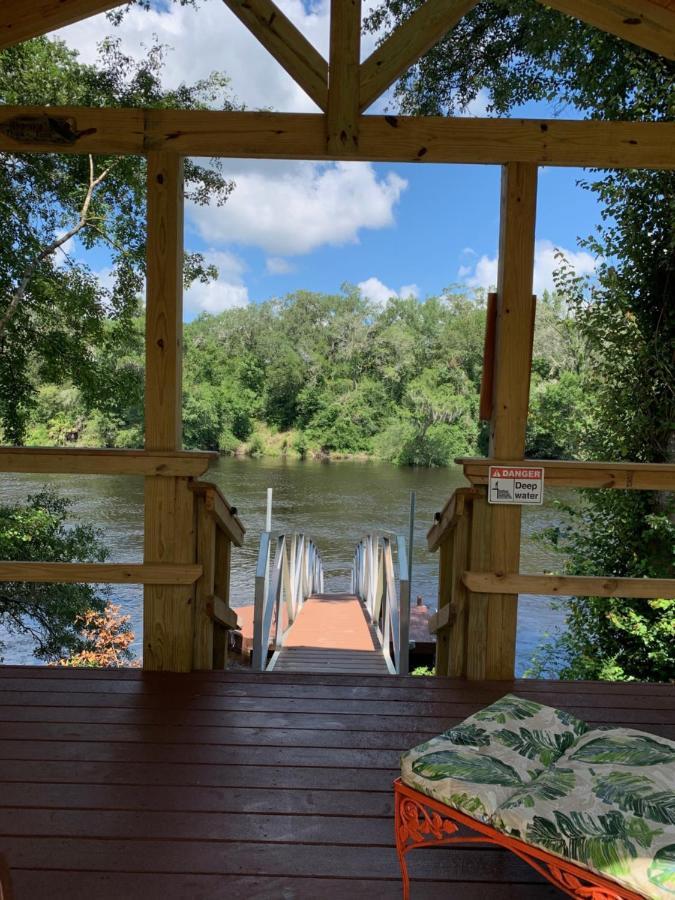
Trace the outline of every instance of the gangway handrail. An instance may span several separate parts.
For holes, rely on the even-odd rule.
[[[265,530],[261,535],[256,571],[253,634],[253,648],[252,667],[259,671],[265,671],[268,666],[267,659],[271,641],[275,655],[279,652],[289,631],[308,597],[323,591],[324,583],[323,561],[315,543],[304,534],[295,532],[279,534]]]
[[[406,539],[403,535],[386,532],[366,534],[356,545],[352,570],[352,591],[363,603],[380,640],[384,657],[392,674],[408,674],[409,664],[410,584],[410,564]],[[396,545],[397,567],[394,563],[394,545]]]

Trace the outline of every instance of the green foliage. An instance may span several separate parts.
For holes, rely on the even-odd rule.
[[[555,821],[536,815],[527,829],[526,840],[559,855],[588,863],[598,870],[615,875],[627,874],[628,870],[628,860],[639,856],[639,847],[647,849],[661,830],[651,830],[644,819],[628,817],[617,811],[595,816],[581,812],[564,813],[556,811],[554,815]]]
[[[649,880],[653,883],[669,893],[675,893],[675,844],[670,844],[658,850],[649,868],[648,873]]]
[[[537,760],[546,766],[550,765],[554,762],[571,746],[575,739],[573,732],[552,733],[538,729],[519,728],[518,733],[508,729],[502,729],[494,733],[495,738],[506,746],[529,759]]]
[[[462,724],[444,732],[443,736],[448,738],[452,743],[474,747],[489,746],[490,742],[490,738],[485,730],[473,724]]]
[[[576,778],[574,770],[556,767],[549,770],[545,770],[530,783],[517,791],[502,804],[503,809],[515,808],[522,806],[529,808],[535,807],[537,801],[556,800],[570,794],[576,786]]]
[[[184,446],[257,455],[294,452],[299,455],[375,455],[401,465],[440,466],[451,464],[455,457],[476,452],[478,439],[477,415],[485,308],[483,295],[448,294],[420,301],[394,299],[383,308],[375,307],[347,285],[338,296],[299,291],[284,298],[198,318],[184,327]],[[103,407],[90,406],[82,390],[71,382],[39,384],[25,437],[30,444],[62,444],[72,432],[79,444],[101,446],[137,446],[142,443],[143,408],[140,377],[135,379],[139,389],[114,397]],[[139,376],[143,369],[143,320],[137,316],[132,319],[127,344],[116,363]],[[570,360],[556,341],[547,341],[539,353],[541,365],[553,379],[564,380]],[[548,297],[545,308],[548,332],[570,327]],[[547,426],[551,442],[559,441],[569,422],[562,416]],[[544,386],[558,383],[541,379]]]
[[[602,208],[603,224],[580,244],[600,259],[595,281],[581,280],[563,266],[557,288],[569,305],[569,314],[544,301],[538,309],[535,337],[532,414],[528,435],[528,452],[544,456],[581,456],[593,459],[669,462],[675,451],[675,401],[672,348],[675,344],[675,173],[628,169],[595,173],[582,185],[595,194]],[[396,89],[403,113],[432,115],[456,113],[480,98],[492,113],[507,114],[528,101],[545,101],[563,109],[571,107],[584,117],[611,120],[672,120],[675,116],[675,64],[532,0],[494,0],[477,4],[445,38],[404,75]],[[675,613],[672,602],[574,597],[569,604],[565,635],[544,650],[535,671],[571,678],[675,679]],[[578,511],[570,510],[571,523],[552,537],[567,554],[569,573],[615,576],[673,576],[675,535],[672,495],[589,491]],[[419,7],[421,0],[383,0],[367,19],[367,26],[385,36]],[[543,358],[540,351],[547,345],[556,347]]]
[[[594,793],[606,803],[616,805],[625,812],[640,816],[645,816],[656,822],[675,825],[675,791],[655,791],[653,782],[647,777],[627,772],[613,771],[596,779],[593,789]]]
[[[21,443],[40,400],[36,395],[39,385],[69,386],[77,390],[78,402],[87,417],[94,409],[111,418],[111,429],[118,428],[120,399],[137,398],[142,390],[142,368],[128,363],[127,355],[135,340],[135,319],[145,271],[145,160],[141,157],[93,157],[65,154],[4,154],[0,163],[0,379],[0,426],[5,442]],[[139,62],[124,55],[117,40],[102,41],[96,65],[83,64],[63,43],[40,37],[0,51],[0,102],[15,105],[63,105],[109,107],[231,108],[226,79],[217,74],[193,84],[166,91],[160,83],[165,62],[163,47],[151,46]],[[222,177],[221,163],[214,161],[205,167],[186,160],[186,196],[198,204],[225,202],[232,185]],[[70,254],[66,238],[73,235],[85,250],[100,248],[110,255],[110,284],[106,287],[81,259]],[[218,274],[199,254],[186,254],[185,282],[210,280]],[[65,409],[39,433],[51,443],[59,441],[72,411]],[[129,416],[125,416],[123,444],[131,439]]]
[[[671,744],[666,744],[644,734],[625,734],[614,735],[610,733],[604,736],[590,740],[580,746],[570,755],[570,759],[595,764],[606,764],[636,766],[651,766],[660,763],[672,763],[675,759],[675,751]]]
[[[78,619],[91,610],[102,612],[105,607],[105,598],[97,593],[91,585],[73,584],[6,583],[0,586],[0,623],[11,633],[30,635],[35,645],[35,656],[45,660],[56,660],[85,648]],[[85,525],[68,526],[69,503],[49,490],[27,498],[26,505],[0,505],[0,558],[10,561],[69,562],[103,562],[107,556],[100,531]]]
[[[432,781],[441,780],[451,777],[456,780],[482,784],[488,784],[515,787],[523,787],[523,781],[515,769],[498,758],[484,754],[478,754],[474,751],[443,750],[424,755],[415,760],[412,767],[415,774]]]

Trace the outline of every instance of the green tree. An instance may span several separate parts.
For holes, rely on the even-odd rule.
[[[9,582],[0,586],[0,624],[11,633],[29,635],[35,644],[34,654],[40,659],[52,661],[87,648],[77,620],[90,610],[101,612],[106,608],[105,595],[99,595],[92,585],[17,583]],[[0,505],[0,558],[9,561],[64,562],[105,562],[107,551],[102,541],[102,532],[86,525],[71,527],[68,522],[69,503],[50,491],[44,491],[28,498],[25,505]]]
[[[580,332],[593,357],[584,390],[592,391],[595,413],[583,437],[593,457],[664,462],[673,456],[675,307],[672,301],[675,269],[675,177],[673,173],[626,170],[594,174],[585,184],[603,203],[604,226],[584,244],[608,261],[600,265],[595,286],[563,278],[562,290],[573,294]],[[675,112],[675,64],[565,16],[531,0],[498,0],[478,4],[446,38],[403,77],[397,94],[405,112],[443,115],[464,108],[481,94],[487,96],[489,110],[504,114],[530,99],[573,107],[586,117],[631,120],[672,120]],[[675,677],[672,652],[673,610],[670,604],[574,598],[570,606],[564,647],[566,675],[657,678]],[[660,495],[595,491],[586,496],[570,530],[558,536],[577,571],[611,575],[671,575],[673,564],[672,506]],[[371,16],[369,25],[389,31],[420,4],[415,0],[386,0]],[[654,645],[630,641],[628,635],[640,633],[643,626],[653,634]]]
[[[83,406],[113,413],[121,397],[138,391],[140,370],[119,364],[132,336],[145,265],[145,162],[139,157],[99,157],[62,154],[3,154],[0,163],[0,378],[0,424],[6,442],[22,442],[39,383],[70,384],[79,389]],[[124,55],[118,41],[106,40],[100,45],[97,65],[85,65],[62,43],[40,38],[0,51],[0,100],[6,104],[198,108],[209,107],[232,108],[226,80],[221,74],[169,92],[162,87],[161,76],[165,61],[163,47],[153,46],[139,63]],[[195,203],[224,202],[231,188],[217,161],[205,166],[186,160],[186,195]],[[106,286],[70,248],[73,240],[83,249],[104,248],[110,259],[110,283]],[[185,283],[214,278],[217,273],[199,254],[186,254]]]

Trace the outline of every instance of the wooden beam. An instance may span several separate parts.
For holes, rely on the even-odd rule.
[[[509,467],[542,467],[545,471],[545,486],[561,486],[565,487],[634,490],[651,490],[664,491],[675,490],[675,464],[658,463],[602,462],[590,462],[566,460],[539,460],[535,459],[503,460],[475,458],[459,458],[454,461],[463,466],[465,477],[475,486],[487,484],[489,479],[489,466],[494,465]]]
[[[366,109],[429,50],[445,36],[464,15],[477,5],[477,0],[426,0],[407,20],[397,27],[391,35],[360,65],[360,110]]]
[[[201,576],[202,566],[181,564],[130,564],[126,563],[112,564],[9,562],[0,562],[0,582],[69,583],[99,583],[159,585],[191,585]]]
[[[214,621],[228,629],[234,630],[238,628],[238,618],[235,610],[231,609],[227,603],[220,597],[214,594],[209,599],[209,611]]]
[[[500,613],[505,603],[510,603],[511,599],[505,595],[495,594],[490,595],[469,593],[465,595],[464,628],[457,632],[456,638],[460,655],[463,654],[463,669],[458,669],[459,673],[468,679],[481,681],[490,678],[500,679],[506,677],[500,673],[496,675],[492,671],[494,667],[488,664],[488,640],[499,636],[490,632],[490,626],[500,625],[501,621],[490,620],[490,603],[494,602],[497,606],[496,612]],[[485,493],[481,490],[472,503],[471,532],[469,536],[469,569],[479,571],[489,571],[492,550],[494,521],[491,516]],[[461,563],[459,559],[454,576],[463,585]],[[507,632],[506,639],[511,641],[511,635]]]
[[[218,452],[174,451],[169,452],[136,450],[119,450],[80,448],[67,449],[63,448],[1,447],[0,452],[0,472],[71,474],[116,475],[198,476],[204,474],[208,469],[210,462],[218,457]]]
[[[528,410],[535,299],[532,293],[536,212],[537,170],[534,165],[508,164],[503,168],[502,183],[494,372],[493,407],[490,438],[491,455],[498,460],[523,456],[525,447],[525,434]]]
[[[225,533],[229,539],[238,547],[243,545],[246,530],[238,516],[236,508],[231,506],[216,484],[208,482],[196,481],[190,483],[190,488],[194,493],[203,497],[205,502],[205,510],[214,518],[219,529]]]
[[[662,8],[649,0],[538,0],[541,4],[559,11],[671,60],[675,60],[675,13],[673,9]]]
[[[427,547],[430,552],[434,552],[448,536],[450,531],[456,526],[457,522],[464,514],[466,502],[471,500],[479,493],[471,488],[459,488],[454,491],[441,512],[437,514],[437,519],[427,534]]]
[[[138,155],[151,151],[167,151],[187,156],[205,156],[323,160],[352,159],[368,161],[485,164],[516,162],[575,167],[675,169],[675,122],[630,122],[382,116],[360,116],[358,147],[345,147],[329,152],[326,146],[325,116],[311,114],[185,110],[125,110],[76,107],[0,107],[0,151],[19,152]]]
[[[122,4],[119,0],[4,0],[0,5],[0,49],[22,42],[111,9]]]
[[[252,33],[276,60],[322,110],[327,110],[328,84],[328,64],[323,57],[276,5],[272,0],[223,0],[227,6]]]
[[[221,528],[216,528],[216,535],[215,574],[214,581],[214,598],[221,599],[229,611],[232,543],[229,537]],[[223,669],[227,668],[228,636],[228,628],[218,620],[218,604],[214,603],[213,609],[214,615],[214,641],[213,664],[215,669]]]
[[[497,311],[497,294],[489,292],[487,299],[486,320],[484,342],[483,363],[480,388],[479,417],[481,421],[490,421],[493,413],[494,379],[495,346]]]
[[[145,437],[147,450],[175,451],[181,448],[182,291],[183,233],[183,159],[172,153],[154,152],[148,155],[146,353]],[[194,563],[196,558],[195,498],[185,478],[145,478],[145,562]],[[152,670],[190,671],[193,663],[194,588],[158,587],[146,586],[144,593],[144,668]]]
[[[430,634],[435,634],[441,629],[448,627],[455,620],[454,611],[449,603],[439,608],[438,611],[430,616],[428,622],[428,629]]]
[[[537,180],[537,166],[511,162],[503,168],[502,179],[494,365],[493,407],[490,428],[490,455],[499,460],[523,455],[528,408],[535,300],[532,293],[534,262]],[[470,625],[468,633],[473,635],[475,628],[485,628],[485,658],[481,661],[475,653],[473,672],[469,677],[507,679],[514,675],[518,599],[516,594],[496,593],[487,598],[481,610],[481,621]],[[484,528],[473,536],[472,543],[481,542],[485,545],[480,568],[485,570],[518,571],[520,562],[521,509],[517,506],[486,506],[483,510]],[[474,502],[474,526],[476,522],[477,506]]]
[[[361,0],[331,0],[329,76],[329,89],[326,122],[326,147],[328,154],[337,158],[343,154],[352,154],[358,150],[359,142],[359,82],[361,15]]]
[[[612,578],[580,576],[525,575],[506,573],[465,571],[463,575],[464,584],[474,593],[491,593],[499,591],[522,594],[532,594],[548,596],[563,595],[657,599],[662,598],[670,599],[675,597],[675,579],[657,578]]]
[[[197,561],[202,567],[203,573],[195,587],[195,606],[193,640],[193,668],[197,670],[211,670],[213,666],[213,623],[208,604],[214,590],[216,539],[216,522],[205,510],[206,498],[200,495],[196,499],[196,533]]]
[[[182,446],[181,402],[182,354],[183,204],[183,160],[173,154],[154,152],[148,155],[148,212],[146,339],[145,440],[147,450],[162,450],[172,452]]]

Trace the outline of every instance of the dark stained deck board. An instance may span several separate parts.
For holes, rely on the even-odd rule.
[[[140,897],[146,900],[202,900],[291,900],[385,900],[398,897],[398,886],[395,882],[375,879],[359,882],[352,879],[334,879],[291,877],[230,876],[225,883],[228,892],[224,894],[224,879],[218,875],[186,875],[178,886],[175,876],[162,874],[96,873],[43,872],[31,873],[24,870],[17,874],[16,883],[20,896],[38,897],[42,900],[88,900],[135,900]],[[490,900],[542,900],[561,896],[552,888],[534,884],[514,883],[510,885],[488,885]],[[417,879],[413,885],[412,900],[449,900],[447,882]],[[460,900],[487,900],[485,884],[478,882],[456,882],[452,887]]]
[[[367,675],[255,674],[246,672],[151,675],[133,669],[116,672],[0,667],[0,846],[13,870],[16,900],[156,900],[214,900],[224,898],[371,900],[399,897],[400,884],[392,834],[392,780],[397,774],[400,751],[455,723],[511,690],[530,698],[568,708],[590,722],[632,725],[663,736],[675,736],[675,690],[672,686],[529,682],[471,684],[443,679],[417,679]],[[469,900],[540,900],[562,896],[519,860],[499,849],[474,847],[416,851],[410,857],[414,900],[439,900],[454,896]]]
[[[282,708],[284,712],[324,712],[335,710],[344,714],[377,715],[445,715],[459,703],[466,704],[466,697],[479,699],[482,695],[468,691],[465,695],[444,694],[444,700],[422,696],[415,686],[408,688],[388,688],[312,685],[291,685],[271,683],[269,677],[263,681],[245,686],[219,685],[204,683],[192,690],[178,689],[167,692],[154,689],[149,684],[142,695],[129,690],[112,692],[117,696],[106,700],[105,709],[184,709],[188,703],[191,711],[201,710],[277,712]],[[4,707],[86,707],[97,706],[96,690],[66,690],[67,685],[58,685],[56,690],[27,690],[7,688],[0,678],[0,704]],[[641,697],[642,709],[675,710],[675,697],[671,695]],[[603,699],[606,710],[632,709],[635,705],[630,695],[613,693]],[[587,693],[570,691],[564,695],[565,704],[598,710]],[[551,697],[550,692],[519,687],[518,694],[528,698]]]

